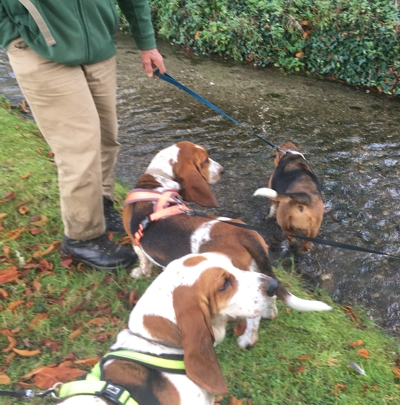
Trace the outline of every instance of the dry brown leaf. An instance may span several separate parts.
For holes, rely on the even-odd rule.
[[[20,179],[25,179],[29,178],[32,174],[31,172],[27,173],[25,175],[21,176],[20,175]]]
[[[13,351],[19,355],[25,357],[32,357],[41,353],[41,351],[39,349],[31,351],[27,350],[23,350],[15,349],[14,347]]]
[[[23,300],[18,300],[13,302],[12,302],[7,306],[7,310],[8,308],[11,312],[13,310],[22,304],[26,302]]]
[[[35,279],[32,283],[32,285],[33,287],[36,292],[40,292],[42,286],[41,283],[36,280]]]
[[[14,230],[8,231],[5,235],[5,240],[17,240],[21,235],[21,229],[16,229]]]
[[[48,319],[49,315],[50,314],[44,313],[38,313],[34,318],[29,324],[29,329],[31,329],[35,327],[36,326],[40,325],[40,323],[44,320]]]
[[[357,340],[353,342],[348,345],[352,347],[354,348],[358,347],[364,344],[365,343],[361,340]]]
[[[300,356],[294,359],[295,360],[300,360],[298,361],[304,360],[308,360],[306,361],[312,360],[312,357],[311,356],[303,355],[301,356]]]
[[[394,374],[398,377],[400,377],[400,368],[398,367],[392,367],[392,370]]]
[[[21,274],[21,273],[17,271],[17,267],[16,266],[12,266],[8,268],[8,269],[0,271],[0,284],[3,284],[14,280],[18,278]]]
[[[80,335],[83,331],[83,329],[78,329],[76,330],[71,333],[69,333],[71,334],[67,337],[71,340],[75,338]]]
[[[24,205],[23,205],[19,207],[18,211],[23,215],[24,215],[30,211],[29,207],[28,207]]]
[[[6,299],[8,296],[9,295],[7,291],[2,288],[0,288],[0,299]]]
[[[221,395],[217,396],[216,396],[214,400],[215,405],[216,404],[219,404],[223,399],[224,397]]]
[[[102,318],[95,318],[91,320],[86,324],[90,325],[103,326],[108,320],[108,318],[104,317],[100,317]]]
[[[36,374],[34,378],[34,381],[37,387],[43,390],[50,388],[57,382],[66,382],[78,379],[82,375],[86,373],[84,370],[74,368],[64,367],[54,367],[52,368],[46,367]]]
[[[100,358],[96,358],[88,357],[88,358],[80,360],[73,361],[75,365],[80,365],[93,367],[96,364],[102,359]]]
[[[50,244],[46,250],[42,251],[38,250],[39,251],[34,252],[32,256],[35,258],[40,258],[50,253],[55,249],[55,245],[54,244]]]
[[[27,105],[26,100],[22,100],[20,104],[19,105],[19,106],[21,109],[23,113],[28,114],[31,112],[27,109]]]
[[[197,31],[195,34],[195,35],[194,39],[197,40],[199,39],[201,34],[200,31]]]
[[[6,348],[2,350],[2,352],[6,352],[10,351],[18,345],[17,340],[10,336],[7,336],[7,338],[10,343]]]
[[[47,224],[48,220],[48,219],[45,215],[41,215],[39,216],[35,216],[30,219],[31,225],[38,226],[43,226]]]
[[[42,371],[43,369],[56,367],[58,365],[54,364],[50,364],[52,365],[42,366],[41,366],[35,369],[21,377],[21,379],[28,379],[35,375],[36,374]]]
[[[0,385],[7,385],[11,383],[11,378],[4,374],[1,374],[0,377]]]
[[[5,361],[6,364],[9,365],[14,357],[16,357],[16,353],[15,352],[11,352],[7,357]]]
[[[339,389],[342,390],[346,389],[347,387],[346,385],[340,384],[336,384],[334,388],[334,394],[336,398],[339,395],[338,392]]]
[[[297,58],[300,59],[304,54],[304,52],[302,51],[298,52],[295,54],[296,59]]]
[[[0,220],[1,220],[9,215],[6,213],[0,213]]]
[[[356,354],[360,355],[366,358],[368,358],[370,356],[367,350],[365,349],[361,349],[357,351]]]
[[[30,234],[35,236],[36,235],[40,234],[42,232],[42,228],[36,227],[29,229],[29,232]]]
[[[238,399],[231,395],[230,401],[230,405],[242,405],[243,403],[243,401]]]
[[[3,334],[5,336],[14,336],[13,330],[12,332],[11,330],[7,328],[3,328],[1,329],[0,330],[0,334]]]

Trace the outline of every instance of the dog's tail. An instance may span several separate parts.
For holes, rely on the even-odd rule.
[[[304,312],[309,311],[327,311],[333,308],[321,301],[311,300],[302,299],[294,295],[287,291],[285,287],[281,284],[279,284],[278,290],[276,293],[277,297],[281,300],[288,306],[298,311]]]
[[[292,201],[299,204],[309,206],[312,201],[309,194],[303,192],[293,193],[279,193],[274,190],[270,188],[259,188],[254,192],[253,196],[261,196],[266,197],[272,200],[279,201]]]

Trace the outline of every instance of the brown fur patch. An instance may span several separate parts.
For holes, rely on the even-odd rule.
[[[160,372],[148,369],[141,365],[133,362],[121,360],[115,360],[105,367],[104,376],[105,380],[115,384],[120,385],[127,389],[134,397],[138,399],[140,403],[145,403],[146,398],[152,398],[152,403],[158,403],[161,405],[180,405],[180,396],[176,387],[166,378]]]
[[[206,260],[207,260],[204,256],[198,255],[200,256],[189,257],[191,258],[186,259],[183,263],[184,266],[189,267],[193,267]]]
[[[143,325],[153,338],[163,341],[178,347],[182,347],[182,339],[181,334],[178,327],[171,321],[161,316],[153,315],[144,315],[143,320]]]

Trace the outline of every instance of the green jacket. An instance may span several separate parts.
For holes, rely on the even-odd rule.
[[[119,17],[114,0],[0,0],[0,47],[7,49],[12,40],[21,37],[28,46],[44,58],[56,62],[72,65],[91,64],[107,59],[115,54],[114,36],[118,28]],[[130,25],[131,32],[137,46],[141,50],[147,50],[156,48],[155,38],[151,18],[149,6],[147,0],[117,0],[121,9]]]

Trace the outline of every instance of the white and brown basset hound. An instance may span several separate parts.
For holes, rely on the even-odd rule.
[[[166,357],[183,355],[186,374],[177,374],[151,369],[135,362],[117,359],[105,361],[103,368],[103,379],[129,391],[131,397],[140,405],[214,405],[214,395],[228,394],[228,389],[218,363],[214,349],[214,345],[222,341],[225,334],[225,327],[229,318],[256,317],[268,310],[278,285],[277,280],[262,274],[236,269],[225,255],[216,253],[206,253],[188,255],[170,263],[165,269],[151,284],[131,312],[127,329],[120,332],[111,348],[112,351],[119,350],[131,351]],[[105,399],[91,395],[77,395],[61,401],[62,405],[99,405],[112,404]]]
[[[134,249],[140,259],[140,266],[131,273],[133,277],[150,276],[153,263],[162,267],[167,266],[171,261],[189,253],[220,252],[229,257],[235,267],[245,270],[261,272],[275,279],[268,255],[268,247],[261,235],[254,231],[227,224],[226,221],[243,224],[242,221],[221,217],[207,218],[184,214],[188,209],[180,202],[180,198],[208,207],[217,207],[218,203],[207,184],[214,184],[219,178],[223,170],[221,165],[209,158],[207,151],[202,147],[190,142],[180,142],[159,152],[152,160],[145,173],[139,180],[135,189],[128,194],[123,211],[123,221],[126,232],[131,237]],[[280,284],[275,295],[289,306],[300,311],[322,311],[332,309],[323,302],[305,300],[295,297]],[[261,317],[248,319],[246,330],[238,339],[238,345],[242,348],[254,345],[258,339],[258,328]],[[277,306],[273,305],[262,316],[271,319],[277,316]]]

